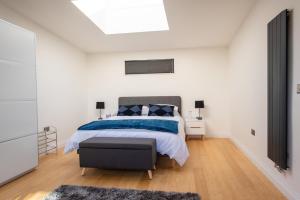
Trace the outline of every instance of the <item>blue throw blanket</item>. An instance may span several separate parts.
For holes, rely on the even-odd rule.
[[[94,121],[84,125],[78,128],[78,130],[94,130],[115,129],[144,129],[148,130],[166,132],[176,134],[178,133],[178,122],[176,121],[170,120],[150,119],[125,119],[123,120],[106,120]]]

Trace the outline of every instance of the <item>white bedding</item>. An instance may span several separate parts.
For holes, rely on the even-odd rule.
[[[122,137],[145,138],[152,138],[156,139],[157,146],[157,150],[160,154],[164,155],[168,155],[170,158],[175,159],[180,166],[183,166],[189,156],[188,149],[185,140],[184,124],[184,120],[179,116],[169,117],[143,116],[132,117],[124,116],[116,116],[109,118],[109,120],[132,119],[157,119],[174,120],[178,121],[178,126],[179,133],[175,134],[157,131],[146,130],[142,129],[117,129],[95,130],[84,130],[76,131],[69,140],[66,145],[64,150],[66,154],[67,153],[78,149],[80,142],[93,137]]]

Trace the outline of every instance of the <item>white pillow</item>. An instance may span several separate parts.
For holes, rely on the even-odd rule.
[[[148,106],[143,106],[142,109],[142,115],[147,116],[148,116],[149,108]]]
[[[177,110],[174,110],[174,116],[181,116]]]

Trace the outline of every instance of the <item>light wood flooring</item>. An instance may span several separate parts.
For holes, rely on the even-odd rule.
[[[146,171],[116,171],[93,169],[87,169],[85,176],[81,177],[81,169],[79,168],[78,157],[75,152],[70,154],[64,155],[62,150],[59,151],[58,155],[54,154],[43,157],[40,161],[39,167],[32,172],[12,182],[0,187],[0,200],[13,199],[41,199],[48,193],[62,184],[84,185],[102,187],[133,188],[137,189],[156,190],[186,192],[195,192],[199,193],[203,200],[232,200],[236,199],[247,200],[269,200],[286,199],[272,184],[240,151],[229,139],[215,139],[195,140],[187,141],[190,151],[190,157],[186,164],[183,168],[178,167],[172,168],[171,162],[166,157],[159,160],[157,166],[157,170],[153,172],[153,179],[149,180],[148,176]]]

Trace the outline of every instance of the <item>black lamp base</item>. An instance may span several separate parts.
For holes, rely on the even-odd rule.
[[[100,114],[98,120],[102,120],[102,116],[101,109],[100,110]]]
[[[195,118],[198,120],[202,120],[202,118],[200,114],[200,108],[199,108],[198,112],[199,110],[198,115],[199,116]]]

